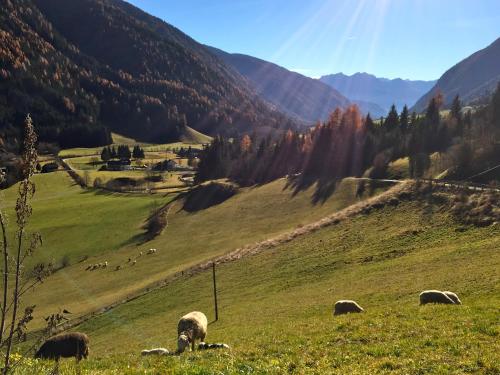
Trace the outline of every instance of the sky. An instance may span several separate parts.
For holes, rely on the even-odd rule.
[[[487,46],[500,36],[500,0],[127,0],[127,1],[175,26],[199,42],[213,46],[232,53],[243,53],[273,62],[286,68],[314,78],[328,74],[342,72],[349,75],[358,72],[367,72],[380,77],[430,80],[439,78],[445,71],[474,52]]]

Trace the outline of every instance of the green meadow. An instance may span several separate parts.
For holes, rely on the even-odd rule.
[[[209,324],[207,342],[223,342],[232,346],[230,351],[203,351],[159,358],[141,358],[141,349],[161,346],[175,350],[177,319],[185,313],[194,310],[204,311],[213,320],[211,272],[203,272],[192,277],[186,277],[95,317],[74,328],[87,333],[91,339],[91,359],[80,364],[83,373],[122,374],[348,374],[495,374],[499,372],[499,307],[500,228],[496,225],[484,228],[464,227],[437,204],[424,201],[401,202],[397,207],[383,207],[368,214],[355,216],[251,256],[217,266],[220,320]],[[461,306],[419,306],[418,295],[424,289],[454,290],[464,302]],[[334,302],[339,299],[354,299],[365,309],[364,313],[333,317],[332,312]],[[73,361],[64,361],[61,373],[73,373],[77,371]],[[23,371],[40,366],[50,366],[47,362],[27,363]]]

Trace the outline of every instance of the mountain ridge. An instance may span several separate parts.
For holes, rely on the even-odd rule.
[[[319,80],[335,88],[344,95],[352,100],[359,100],[377,104],[387,112],[394,103],[399,111],[405,105],[410,107],[426,92],[434,85],[435,81],[412,80],[408,79],[396,78],[392,79],[380,77],[364,72],[359,72],[349,76],[343,73],[338,73],[322,76]]]
[[[0,74],[3,79],[0,83],[0,137],[14,143],[20,138],[19,128],[27,112],[31,113],[42,142],[58,143],[63,147],[85,146],[90,147],[109,143],[111,130],[140,140],[161,142],[178,138],[184,126],[190,126],[203,133],[233,135],[254,131],[271,132],[279,128],[294,128],[297,123],[260,98],[243,79],[200,44],[176,28],[121,0],[8,0],[0,11]]]
[[[415,103],[414,109],[420,112],[424,110],[429,100],[439,92],[443,95],[445,106],[449,106],[456,95],[459,95],[464,104],[468,104],[488,96],[494,91],[498,82],[500,82],[500,37],[486,47],[477,51],[459,62],[446,71],[439,79],[434,86]]]
[[[207,46],[210,50],[226,63],[237,71],[251,83],[256,91],[265,99],[273,104],[283,112],[307,122],[314,122],[326,119],[335,108],[349,106],[350,100],[334,89],[317,80],[289,70],[274,63],[255,57],[238,53],[229,53],[214,47]]]

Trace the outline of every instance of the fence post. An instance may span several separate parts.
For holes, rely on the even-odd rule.
[[[215,321],[218,321],[218,307],[217,294],[216,279],[215,262],[212,262],[213,284],[214,301],[215,313]]]

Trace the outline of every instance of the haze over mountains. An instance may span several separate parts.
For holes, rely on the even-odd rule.
[[[325,83],[336,89],[345,96],[352,100],[373,103],[381,107],[387,113],[393,103],[399,111],[406,105],[409,107],[413,106],[418,99],[432,88],[436,81],[405,80],[398,78],[394,79],[380,78],[367,73],[356,73],[350,76],[340,73],[322,76],[319,80]]]
[[[443,94],[445,106],[449,106],[456,95],[459,95],[463,103],[469,104],[482,99],[491,95],[500,80],[500,37],[491,44],[485,48],[475,53],[458,63],[443,74],[432,89],[418,100],[414,107],[415,111],[423,111],[430,99],[439,92]]]
[[[276,64],[243,54],[231,54],[216,48],[209,47],[211,51],[224,61],[228,65],[234,68],[249,81],[261,96],[278,107],[283,112],[308,122],[313,122],[326,119],[333,110],[338,107],[345,107],[349,104],[349,100],[337,91],[322,82],[288,70]]]

